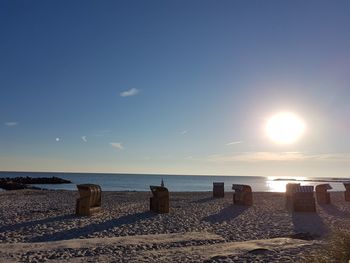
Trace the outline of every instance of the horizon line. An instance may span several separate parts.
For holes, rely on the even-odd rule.
[[[113,172],[88,172],[60,171],[26,171],[22,170],[16,171],[1,171],[0,169],[0,173],[56,173],[77,174],[104,174],[125,175],[152,175],[181,176],[228,176],[257,177],[265,177],[267,178],[269,176],[255,175],[234,175],[214,174],[186,174],[158,173],[133,173]]]

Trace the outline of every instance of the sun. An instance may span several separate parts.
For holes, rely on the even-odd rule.
[[[267,121],[265,128],[266,135],[274,142],[280,144],[291,144],[297,141],[303,134],[305,130],[305,125],[302,119],[295,114],[291,112],[280,112],[270,117]]]

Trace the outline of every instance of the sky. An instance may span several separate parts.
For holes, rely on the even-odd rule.
[[[0,7],[0,171],[43,171],[225,175],[350,177],[350,30],[350,1],[273,1],[178,0],[174,1],[106,1],[30,1],[2,0]],[[305,122],[305,132],[294,144],[278,144],[267,137],[264,127],[271,116],[284,111],[293,112]]]

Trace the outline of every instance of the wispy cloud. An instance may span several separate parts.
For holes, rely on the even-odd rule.
[[[184,135],[188,133],[188,130],[184,130],[179,133],[182,135]]]
[[[125,149],[124,148],[122,144],[123,143],[117,142],[111,142],[110,145],[114,148],[121,150]]]
[[[130,90],[127,90],[120,93],[120,96],[123,97],[134,96],[138,94],[139,92],[139,90],[135,88],[131,88]]]
[[[87,136],[82,136],[81,139],[85,142],[87,142]]]
[[[350,162],[350,153],[343,153],[321,154],[310,154],[299,152],[244,152],[242,153],[238,153],[229,155],[227,154],[216,154],[208,156],[207,159],[208,161],[217,162],[264,162],[269,161],[284,162],[307,161],[317,161],[340,162]]]
[[[99,130],[99,132],[98,130],[94,136],[98,137],[102,137],[106,135],[112,131],[110,130]]]
[[[242,141],[232,141],[234,142],[230,142],[226,144],[227,146],[240,144],[244,142]]]
[[[326,161],[343,162],[350,162],[350,153],[334,153],[332,154],[324,154],[314,155],[314,158],[321,161]]]
[[[3,124],[9,127],[17,126],[19,123],[17,122],[6,122]]]

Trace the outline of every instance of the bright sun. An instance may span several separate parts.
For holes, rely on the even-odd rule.
[[[305,125],[303,121],[296,114],[289,112],[281,112],[276,114],[269,118],[267,122],[265,127],[265,131],[268,137],[274,142],[280,144],[291,144],[297,141],[305,131]]]

